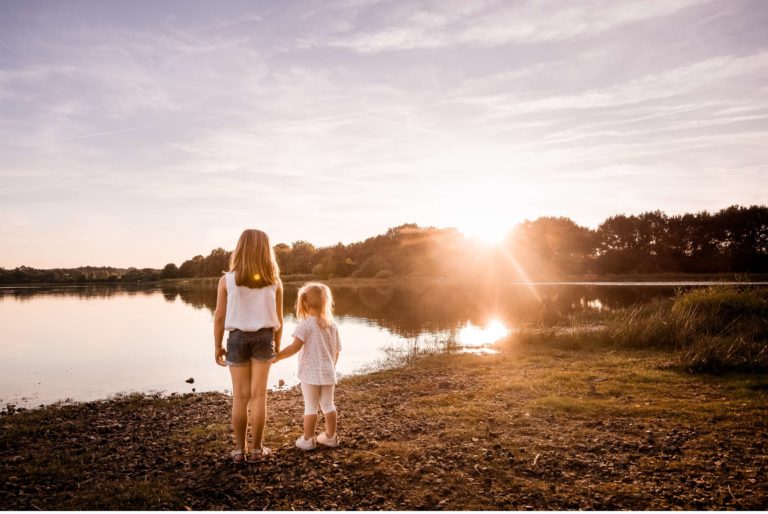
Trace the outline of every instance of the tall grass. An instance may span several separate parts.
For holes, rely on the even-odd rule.
[[[674,350],[677,354],[681,364],[692,370],[716,372],[730,370],[760,371],[768,370],[768,291],[744,286],[717,286],[678,292],[673,299],[658,300],[633,308],[617,312],[610,320],[606,329],[607,338],[617,344],[632,347],[662,347]]]

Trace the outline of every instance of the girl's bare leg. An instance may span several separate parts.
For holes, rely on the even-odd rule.
[[[315,436],[316,425],[317,419],[317,414],[312,415],[304,415],[304,439],[309,440]]]
[[[329,438],[333,438],[336,432],[337,420],[337,411],[332,411],[334,412],[324,413],[325,425],[325,430],[326,434]]]
[[[257,450],[262,448],[263,433],[267,416],[266,393],[267,383],[271,362],[252,359],[251,364],[250,391],[251,421],[251,428],[253,443],[253,449]]]
[[[232,380],[233,388],[232,426],[234,431],[237,450],[244,450],[247,425],[247,409],[250,397],[251,385],[251,367],[249,363],[243,366],[229,366]]]

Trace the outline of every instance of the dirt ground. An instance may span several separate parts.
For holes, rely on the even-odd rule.
[[[104,509],[366,510],[689,509],[765,509],[768,505],[768,378],[764,375],[695,376],[670,367],[663,352],[571,350],[508,343],[497,355],[437,355],[418,359],[405,367],[342,380],[338,388],[340,448],[304,453],[294,448],[303,411],[298,389],[270,393],[266,443],[275,453],[265,462],[236,466],[231,461],[230,397],[215,392],[164,397],[135,395],[98,402],[56,405],[23,412],[6,409],[0,419],[0,508],[17,510]]]

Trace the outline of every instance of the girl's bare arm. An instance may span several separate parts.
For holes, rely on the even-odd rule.
[[[301,339],[294,337],[293,343],[278,353],[274,360],[276,361],[291,357],[295,354],[300,350],[304,343]]]
[[[334,367],[337,364],[339,356],[341,350],[341,346],[340,337],[338,333],[338,329],[337,327],[335,331],[336,341],[336,352],[334,362]]]
[[[222,366],[226,366],[224,359],[227,351],[223,349],[223,338],[225,329],[225,325],[227,298],[226,280],[223,275],[218,283],[216,309],[214,316],[214,332],[215,354],[215,360],[218,365]]]
[[[282,336],[284,319],[283,316],[283,287],[282,282],[278,280],[277,288],[276,293],[276,309],[280,326],[275,332],[274,336],[275,344],[275,351],[279,353],[281,346],[281,340]]]

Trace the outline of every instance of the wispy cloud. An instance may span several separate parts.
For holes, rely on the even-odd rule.
[[[358,27],[324,41],[319,39],[316,44],[327,44],[367,54],[387,51],[445,47],[463,45],[491,47],[513,43],[529,45],[539,43],[595,36],[637,21],[673,14],[679,11],[712,0],[639,0],[628,2],[618,2],[607,0],[594,0],[570,4],[561,2],[529,0],[521,2],[423,2],[411,4],[410,10],[401,9],[398,18],[374,30],[362,30]]]
[[[403,222],[458,226],[465,212],[510,226],[524,217],[558,213],[590,225],[615,212],[659,208],[673,211],[764,201],[768,104],[768,10],[751,0],[588,1],[583,2],[462,0],[403,2],[368,0],[225,3],[217,16],[204,5],[174,0],[161,4],[36,5],[5,8],[0,26],[0,219],[6,220],[1,265],[72,265],[93,263],[158,266],[228,243],[224,236],[249,225],[266,227],[277,241],[307,239],[317,244],[356,240]],[[68,236],[84,248],[66,253]],[[46,240],[61,251],[46,255]],[[146,248],[144,261],[135,255],[137,246]]]
[[[709,87],[719,87],[726,81],[739,77],[758,74],[761,78],[768,67],[768,52],[761,52],[757,54],[745,56],[720,56],[678,68],[647,75],[626,83],[588,90],[577,94],[524,100],[513,94],[504,94],[470,97],[457,100],[473,104],[480,104],[492,107],[496,110],[503,109],[508,114],[569,109],[590,109],[610,107],[632,104],[673,97]],[[756,93],[763,94],[766,90],[766,86],[758,85]]]
[[[147,129],[164,127],[165,128],[176,127],[188,124],[194,124],[200,122],[212,120],[232,115],[224,114],[217,114],[200,118],[184,120],[174,122],[156,123],[132,127],[127,127],[111,130],[81,134],[61,138],[59,141],[67,141],[110,135],[139,131]]]

